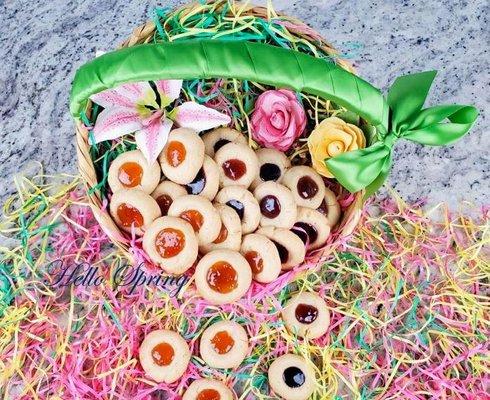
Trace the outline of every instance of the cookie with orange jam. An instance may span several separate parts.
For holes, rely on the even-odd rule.
[[[191,224],[198,239],[199,245],[205,245],[212,242],[218,237],[222,225],[220,216],[218,212],[207,198],[197,195],[187,195],[180,197],[178,201],[173,203],[169,208],[168,215],[181,218]]]
[[[159,182],[161,174],[160,166],[155,162],[150,165],[143,155],[142,151],[136,150],[132,150],[121,154],[115,158],[110,165],[108,173],[108,183],[113,193],[122,189],[134,188],[142,190],[146,193],[150,193],[155,189]]]
[[[195,281],[197,292],[210,303],[217,305],[235,302],[241,298],[247,291],[251,285],[252,275],[251,269],[247,261],[240,253],[230,250],[216,250],[208,253],[197,263],[195,274]]]
[[[213,368],[238,368],[248,353],[249,349],[249,343],[247,334],[244,328],[238,323],[231,321],[220,321],[209,326],[203,333],[200,340],[200,355],[207,365]]]
[[[168,384],[177,381],[185,372],[189,363],[191,355],[188,345],[184,339],[176,332],[169,330],[154,330],[146,336],[141,344],[139,351],[139,359],[142,366],[147,375],[158,383],[164,382]]]
[[[210,379],[199,379],[192,382],[186,391],[181,400],[232,400],[236,398],[236,396],[231,389],[221,382],[216,380]]]
[[[187,184],[193,181],[203,164],[204,158],[204,143],[198,134],[194,130],[185,128],[178,128],[170,132],[167,143],[159,156],[159,160],[163,174],[170,180],[179,184]]]
[[[198,241],[191,224],[179,218],[169,216],[165,216],[157,219],[150,225],[143,238],[143,247],[146,252],[152,261],[159,265],[167,272],[171,274],[182,274],[193,265],[197,258],[198,252]]]
[[[131,232],[133,228],[136,235],[141,236],[153,221],[161,215],[160,209],[156,201],[150,195],[139,189],[123,189],[114,193],[111,198],[109,207],[111,215],[119,227],[125,231]]]

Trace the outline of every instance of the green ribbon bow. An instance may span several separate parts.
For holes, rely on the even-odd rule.
[[[380,140],[364,149],[347,152],[325,161],[329,170],[341,184],[351,192],[355,192],[366,189],[366,197],[375,192],[386,180],[392,164],[392,151],[394,143],[401,138],[413,141],[421,144],[438,146],[449,144],[457,140],[467,133],[477,118],[478,112],[474,106],[454,105],[442,105],[422,109],[435,75],[436,70],[398,77],[388,92],[387,102],[390,108],[390,120],[387,134],[381,134]]]

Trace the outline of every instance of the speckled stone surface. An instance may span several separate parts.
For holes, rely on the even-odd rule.
[[[490,8],[487,0],[456,1],[446,0],[407,1],[403,0],[370,1],[314,0],[291,1],[277,0],[273,2],[277,9],[305,20],[349,56],[363,76],[375,85],[384,89],[400,74],[431,69],[440,70],[428,103],[474,103],[481,111],[481,116],[471,133],[455,145],[441,148],[425,147],[404,141],[396,145],[394,166],[389,183],[406,199],[428,198],[430,203],[448,200],[454,207],[461,200],[474,201],[478,204],[489,203],[490,142],[487,125],[490,99],[488,44],[490,40],[489,20]],[[76,163],[73,126],[68,111],[68,100],[71,81],[77,68],[94,57],[96,50],[110,50],[125,38],[132,29],[149,18],[154,7],[180,5],[183,1],[145,1],[131,2],[120,0],[56,0],[52,1],[0,0],[0,195],[2,200],[13,190],[12,175],[31,165],[32,161],[42,162],[49,173],[61,172],[76,173]]]

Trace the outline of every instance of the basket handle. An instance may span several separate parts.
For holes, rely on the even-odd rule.
[[[228,78],[253,81],[277,87],[284,87],[318,96],[331,101],[356,113],[373,125],[381,132],[386,132],[388,123],[388,106],[380,91],[365,81],[328,60],[317,58],[303,53],[266,44],[241,41],[201,40],[146,44],[125,48],[103,55],[84,65],[77,71],[72,88],[70,100],[70,112],[75,119],[79,118],[91,95],[128,82],[146,81],[166,79]]]

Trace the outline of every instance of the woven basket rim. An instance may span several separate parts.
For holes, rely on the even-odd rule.
[[[79,172],[82,177],[87,190],[88,200],[94,216],[104,231],[110,239],[128,258],[133,259],[134,255],[130,251],[129,239],[117,225],[106,208],[105,200],[101,196],[99,192],[90,190],[98,184],[94,163],[90,154],[89,133],[82,121],[76,120],[76,135],[78,166]],[[315,258],[323,259],[327,256],[338,246],[341,238],[350,235],[357,225],[360,218],[363,201],[363,192],[356,192],[354,200],[342,214],[341,218],[335,230],[337,240],[324,248]],[[131,35],[118,48],[129,47],[139,44],[148,43],[153,38],[156,32],[156,24],[152,21],[148,21],[133,30]],[[317,32],[321,42],[316,41],[318,47],[330,55],[337,56],[339,52]],[[266,7],[249,5],[244,12],[256,16],[267,18],[268,12]],[[343,68],[350,72],[355,73],[354,69],[350,63],[336,56],[336,63]],[[291,28],[287,29],[306,39],[312,41],[316,39],[303,32],[296,32]],[[280,16],[301,24],[305,22],[281,13],[276,13]],[[173,10],[175,11],[191,9],[196,4],[188,4]],[[91,106],[89,101],[86,111],[87,116],[90,116]]]

